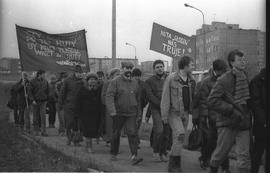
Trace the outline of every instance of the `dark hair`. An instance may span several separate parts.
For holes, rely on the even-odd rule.
[[[104,78],[104,72],[102,71],[97,71],[96,75],[97,74],[99,76],[103,76]]]
[[[164,62],[161,60],[155,60],[153,63],[153,70],[157,64],[162,64],[164,67]]]
[[[227,65],[225,61],[221,59],[216,59],[213,63],[213,70],[216,71],[220,71],[225,72],[227,69]]]
[[[39,70],[38,70],[36,75],[37,77],[45,73],[45,71],[41,69]]]
[[[181,57],[181,58],[178,62],[178,68],[180,69],[184,69],[184,67],[189,65],[192,60],[192,58],[188,56],[185,56]]]
[[[231,62],[234,62],[235,61],[235,57],[236,55],[240,57],[243,57],[244,54],[242,54],[244,53],[236,49],[234,50],[232,50],[228,55],[227,60],[230,67],[231,69],[232,67]]]
[[[75,73],[83,73],[82,67],[79,65],[77,65],[73,68],[75,69]]]
[[[134,77],[135,76],[139,76],[139,78],[142,74],[141,70],[137,68],[136,68],[132,70],[132,76]]]

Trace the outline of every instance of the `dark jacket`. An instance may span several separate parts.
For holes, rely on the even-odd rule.
[[[245,130],[249,128],[250,126],[250,113],[247,107],[248,106],[244,107],[235,103],[234,100],[234,94],[236,79],[235,75],[233,74],[231,70],[227,72],[224,75],[219,78],[213,87],[208,98],[208,106],[213,110],[217,112],[218,114],[216,121],[216,126],[219,127],[231,127],[236,128],[240,130]]]
[[[250,105],[252,109],[254,117],[254,125],[259,126],[265,126],[266,122],[266,92],[265,73],[265,69],[263,69],[260,73],[253,78],[250,83],[250,94],[251,98],[250,101]]]
[[[165,80],[167,76],[167,75],[165,72],[164,75],[161,77],[157,76],[159,75],[154,75],[150,77],[145,81],[146,91],[147,97],[150,104],[150,107],[156,109],[160,110],[160,106],[162,95],[163,87]]]
[[[200,118],[207,117],[212,120],[216,122],[217,112],[212,109],[211,110],[209,106],[208,108],[208,99],[207,99],[211,91],[217,80],[217,78],[213,73],[209,74],[211,75],[207,77],[201,82],[201,85],[199,91],[199,116]]]
[[[53,102],[56,102],[57,100],[57,95],[56,86],[56,82],[50,82],[49,87],[49,100]]]
[[[43,102],[48,100],[49,92],[49,86],[48,82],[44,79],[38,79],[37,77],[35,78],[34,79],[30,81],[29,98],[31,102],[34,101],[39,102]]]
[[[133,79],[126,79],[123,74],[114,79],[110,82],[106,93],[106,108],[110,114],[116,114],[120,116],[135,116],[140,117],[141,115],[141,110],[140,95],[139,86],[137,81]]]
[[[75,107],[76,99],[79,89],[84,85],[83,79],[76,78],[75,74],[74,74],[65,79],[61,88],[59,98],[58,97],[59,106],[60,110],[63,106],[71,107],[69,108],[73,108]]]
[[[147,104],[148,102],[146,93],[146,89],[145,82],[141,80],[138,80],[138,82],[140,90],[141,105],[141,109],[143,110],[143,109]]]
[[[162,120],[167,120],[169,116],[169,115],[174,114],[178,115],[178,116],[185,111],[184,107],[182,90],[184,85],[182,81],[178,72],[175,72],[168,76],[164,84],[164,88],[162,93],[161,108],[161,114]],[[188,112],[192,114],[193,108],[193,102],[194,94],[196,83],[192,76],[188,76],[189,96],[190,105],[189,108]]]

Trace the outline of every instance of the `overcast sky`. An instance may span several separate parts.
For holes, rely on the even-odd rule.
[[[217,21],[235,24],[239,24],[242,29],[259,29],[265,32],[265,0],[116,0],[117,21],[116,25],[117,53],[117,58],[134,58],[134,48],[125,45],[126,41],[137,46],[137,56],[140,62],[142,61],[159,59],[170,60],[167,56],[149,50],[152,26],[153,22],[155,22],[169,28],[190,36],[195,34],[197,29],[201,27],[202,23],[202,15],[197,11],[193,9],[184,7],[184,2],[192,5],[204,11],[206,23],[210,25],[212,21]],[[112,0],[0,0],[0,41],[1,45],[0,50],[0,57],[19,57],[15,28],[15,24],[40,30],[50,33],[64,33],[84,29],[88,30],[86,34],[89,57],[95,57],[102,58],[105,56],[111,57],[111,28]]]

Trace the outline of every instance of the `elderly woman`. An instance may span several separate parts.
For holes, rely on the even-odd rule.
[[[102,103],[104,106],[105,107],[106,107],[105,103],[106,93],[108,86],[111,80],[118,76],[119,74],[120,76],[120,69],[118,68],[115,68],[111,69],[111,70],[109,74],[109,79],[108,81],[104,83],[102,90],[102,96],[101,94]],[[110,115],[109,116],[106,110],[105,121],[105,134],[106,146],[109,147],[110,141],[112,134],[112,119]]]
[[[102,105],[101,102],[101,87],[98,86],[98,77],[96,74],[92,73],[87,76],[87,85],[81,88],[78,93],[77,98],[76,107],[75,111],[78,113],[80,121],[81,121],[81,127],[83,134],[83,135],[86,139],[86,148],[87,152],[91,153],[93,152],[92,147],[92,138],[97,138],[98,136],[100,122]]]

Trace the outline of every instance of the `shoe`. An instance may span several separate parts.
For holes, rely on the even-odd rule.
[[[160,161],[163,162],[167,162],[168,160],[166,156],[164,155],[160,155],[159,158],[160,156]]]
[[[153,156],[154,163],[155,162],[160,162],[160,157],[158,153],[154,153]]]
[[[111,142],[107,141],[105,146],[108,147],[110,147],[110,143]]]
[[[226,170],[222,170],[222,173],[230,173],[232,172],[228,169],[224,169]]]
[[[210,173],[218,173],[218,167],[216,167],[210,166]]]
[[[118,161],[118,159],[116,155],[111,155],[111,161]]]
[[[66,145],[71,145],[71,140],[68,139],[66,143]]]
[[[92,149],[93,148],[87,147],[86,149],[87,153],[94,153]]]
[[[45,132],[43,132],[42,131],[41,136],[46,137],[49,135]]]
[[[132,165],[136,165],[144,160],[142,158],[138,158],[138,157],[134,155],[131,157]]]

